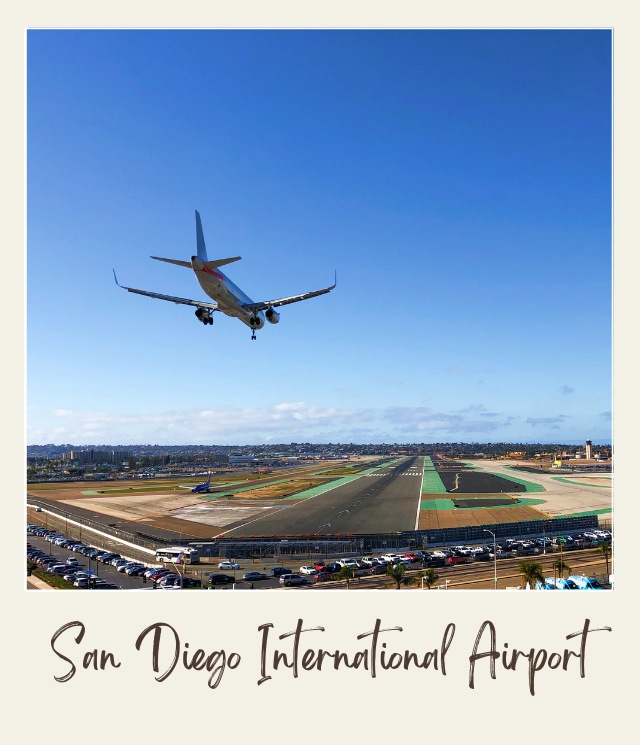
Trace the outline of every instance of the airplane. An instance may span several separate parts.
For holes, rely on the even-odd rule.
[[[191,490],[194,493],[210,493],[211,491],[210,485],[211,473],[209,473],[207,482],[195,485]]]
[[[213,312],[220,311],[229,316],[238,318],[252,330],[252,340],[256,339],[255,332],[265,326],[265,319],[272,324],[278,324],[281,315],[273,308],[325,294],[335,288],[337,283],[337,273],[333,285],[323,289],[279,299],[256,302],[252,300],[229,279],[218,267],[240,260],[240,256],[210,261],[208,260],[200,214],[195,210],[196,226],[197,254],[189,261],[150,256],[153,259],[193,269],[197,280],[204,291],[215,303],[192,300],[123,286],[119,284],[114,270],[114,278],[117,285],[130,292],[175,303],[196,307],[195,315],[205,326],[213,324]]]

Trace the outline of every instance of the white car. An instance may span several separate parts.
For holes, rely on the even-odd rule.
[[[354,559],[342,559],[337,562],[341,567],[347,566],[351,567],[355,569],[358,565],[357,561]]]
[[[317,570],[312,566],[301,566],[299,569],[300,574],[305,575],[313,575],[317,574]]]
[[[229,569],[233,570],[242,568],[240,566],[240,565],[233,561],[223,561],[218,563],[218,568],[221,569]]]

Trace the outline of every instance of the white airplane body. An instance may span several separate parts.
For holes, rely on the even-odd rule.
[[[252,329],[252,339],[255,339],[255,331],[265,326],[265,320],[273,324],[278,324],[280,316],[273,308],[307,299],[330,292],[336,285],[335,281],[330,287],[289,297],[266,301],[254,302],[221,271],[218,267],[240,260],[239,256],[225,259],[208,261],[200,216],[196,209],[197,255],[191,257],[191,262],[152,256],[153,259],[191,268],[194,272],[197,280],[203,290],[214,303],[191,300],[123,286],[119,284],[114,270],[114,277],[117,285],[130,292],[176,303],[196,307],[195,316],[205,325],[213,325],[212,312],[220,311],[229,316],[237,318]]]

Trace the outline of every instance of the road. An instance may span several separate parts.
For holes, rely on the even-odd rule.
[[[247,536],[345,534],[354,533],[381,533],[415,529],[418,508],[420,503],[424,457],[407,458],[319,495],[252,519],[224,533],[224,537]]]

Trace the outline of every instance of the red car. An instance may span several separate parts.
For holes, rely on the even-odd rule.
[[[468,558],[462,555],[458,555],[454,554],[454,555],[447,557],[446,562],[449,565],[459,564],[468,562]]]
[[[313,566],[319,572],[324,570],[326,565],[324,561],[316,561]]]
[[[151,581],[155,582],[164,576],[170,573],[170,571],[165,569],[166,570],[160,570],[151,575],[149,578]]]

